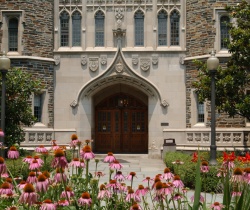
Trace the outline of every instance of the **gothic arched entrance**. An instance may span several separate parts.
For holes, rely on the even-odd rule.
[[[95,106],[95,152],[105,153],[109,152],[118,153],[148,153],[148,107],[144,103],[132,96],[128,94],[123,93],[119,93],[108,97],[103,100]]]

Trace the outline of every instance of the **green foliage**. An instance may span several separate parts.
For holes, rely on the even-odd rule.
[[[39,93],[43,87],[40,80],[32,76],[33,75],[20,69],[13,68],[7,73],[6,80],[6,110],[5,133],[5,143],[7,147],[8,147],[16,143],[19,144],[24,140],[24,133],[22,127],[23,125],[28,126],[32,125],[36,120],[32,113],[31,105],[29,102],[30,98],[33,93]]]
[[[236,19],[236,24],[230,24],[230,40],[228,40],[228,49],[232,56],[230,58],[225,69],[219,68],[216,74],[216,106],[219,111],[223,112],[228,113],[230,117],[234,117],[235,115],[239,115],[245,117],[250,121],[250,94],[246,92],[246,88],[249,88],[250,80],[249,72],[250,60],[250,4],[245,1],[243,1],[235,6],[226,7],[227,11],[230,13],[231,17]],[[206,66],[203,62],[195,61],[195,65],[196,64],[199,71],[197,81],[193,83],[193,86],[196,90],[199,96],[200,101],[210,100],[211,96],[211,88],[210,90],[211,82],[211,76],[208,71]]]

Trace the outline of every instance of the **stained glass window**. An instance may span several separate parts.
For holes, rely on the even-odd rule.
[[[144,15],[142,11],[140,10],[136,12],[134,17],[135,19],[135,46],[144,46]]]
[[[104,16],[103,12],[99,11],[98,11],[95,16],[95,46],[104,46]]]
[[[180,16],[178,11],[174,10],[171,14],[170,16],[171,32],[171,46],[175,45],[179,45],[179,39],[180,31],[179,33],[180,23]]]
[[[167,44],[167,13],[163,10],[161,10],[158,14],[158,45],[161,46],[166,46]]]
[[[81,46],[81,16],[80,12],[77,11],[73,13],[72,18],[72,46]]]

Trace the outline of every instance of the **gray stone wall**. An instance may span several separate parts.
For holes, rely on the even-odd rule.
[[[11,62],[11,66],[19,68],[32,74],[34,78],[39,78],[47,91],[48,95],[48,102],[47,106],[48,112],[48,119],[49,117],[48,124],[45,126],[52,128],[54,124],[54,83],[53,79],[54,75],[54,62],[43,61],[26,59],[21,59],[23,60],[17,59],[12,59]]]
[[[21,43],[23,47],[22,55],[35,56],[51,58],[53,57],[53,0],[0,0],[0,10],[25,10],[24,17],[24,30]],[[2,39],[2,30],[0,30],[0,42]]]
[[[189,57],[207,55],[214,47],[216,32],[214,16],[214,8],[223,8],[227,5],[233,5],[241,1],[233,0],[224,1],[208,0],[187,0],[187,30],[186,41],[187,49],[186,56]],[[196,67],[191,60],[185,62],[186,68],[186,127],[189,128],[191,127],[191,98],[192,82],[196,80],[198,72]],[[216,121],[216,126],[221,128],[234,127],[234,128],[245,127],[245,121],[243,117],[237,116],[234,118],[229,118],[227,114],[220,113]],[[220,58],[220,65],[225,67],[227,62],[227,58]],[[210,120],[210,104],[208,103],[206,108],[208,111],[208,116],[206,120],[208,123]],[[207,124],[206,126],[208,127],[211,125]],[[207,60],[202,60],[205,62]]]

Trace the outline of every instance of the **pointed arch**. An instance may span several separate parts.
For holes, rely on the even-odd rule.
[[[227,41],[229,38],[229,25],[228,25],[230,22],[230,18],[226,15],[224,15],[220,17],[220,49],[228,49],[227,45]]]
[[[157,14],[158,22],[158,45],[161,46],[166,46],[167,44],[167,37],[168,17],[167,11],[164,9],[160,9],[162,10],[158,11],[158,16]]]
[[[63,46],[69,46],[69,13],[65,10],[60,13],[60,45]]]
[[[105,16],[103,11],[102,10],[98,10],[95,14],[95,46],[98,47],[103,47],[104,45],[104,34],[105,28],[104,26],[105,24],[104,19],[105,21]]]
[[[176,9],[175,9],[171,11],[170,16],[170,45],[172,46],[176,46],[180,45],[180,12]]]
[[[81,46],[81,23],[82,17],[81,13],[77,10],[75,10],[72,14],[72,44],[73,48],[75,46]]]
[[[135,39],[135,46],[144,46],[144,12],[140,9],[139,9],[135,12],[134,17],[134,22],[135,22],[134,26],[135,36],[134,35]]]
[[[8,26],[8,47],[9,51],[18,51],[18,31],[19,19],[15,17],[11,17],[10,19],[9,17]]]

